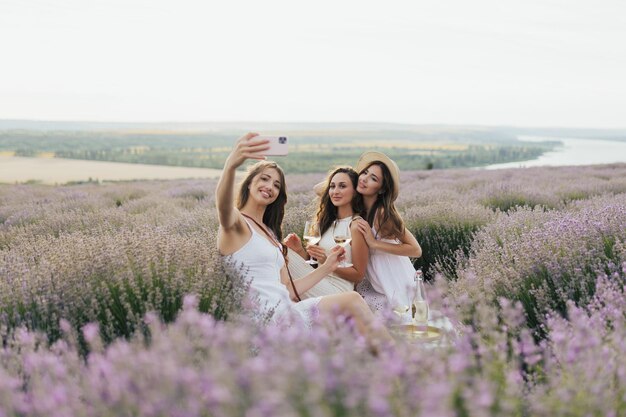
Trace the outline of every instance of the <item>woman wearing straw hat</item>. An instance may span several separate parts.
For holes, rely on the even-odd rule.
[[[390,340],[390,336],[385,329],[376,326],[373,315],[361,297],[355,293],[336,294],[294,302],[304,292],[320,281],[323,277],[337,268],[345,249],[338,247],[334,248],[328,256],[326,263],[306,277],[294,282],[285,268],[285,250],[279,242],[282,234],[281,225],[287,200],[286,186],[283,171],[275,162],[265,161],[265,153],[269,148],[269,141],[258,138],[256,133],[248,133],[237,140],[225,163],[222,175],[216,188],[216,205],[219,221],[217,247],[226,264],[248,274],[251,279],[249,288],[259,302],[259,311],[265,313],[273,312],[270,323],[283,323],[289,321],[311,329],[318,314],[350,316],[355,322],[356,328],[370,342],[372,351],[376,352],[378,343]],[[235,171],[248,159],[260,160],[257,164],[251,166],[246,177],[236,192],[235,181]]]
[[[380,311],[386,308],[390,303],[410,305],[410,291],[415,271],[409,257],[420,257],[422,252],[421,247],[413,235],[406,227],[394,204],[399,194],[399,170],[397,164],[385,154],[373,151],[364,153],[359,159],[356,170],[360,174],[356,192],[362,195],[365,211],[365,219],[357,220],[358,229],[363,235],[370,250],[370,256],[364,280],[357,285],[356,289],[374,311]],[[406,313],[402,320],[410,321],[410,313]]]
[[[356,289],[363,297],[373,311],[383,311],[390,304],[401,304],[410,305],[410,290],[412,286],[415,272],[409,257],[420,257],[422,252],[421,248],[414,236],[406,227],[394,204],[399,194],[399,168],[393,160],[383,153],[372,151],[362,154],[355,169],[359,175],[356,190],[361,197],[364,208],[361,214],[366,219],[355,219],[354,222],[363,236],[369,249],[369,255],[364,278],[356,285]],[[324,195],[327,185],[325,181],[314,185],[314,191],[320,196]],[[321,290],[326,290],[327,283],[323,281],[317,286]],[[407,313],[402,319],[409,322],[411,316]],[[297,268],[298,262],[293,262],[293,268]]]

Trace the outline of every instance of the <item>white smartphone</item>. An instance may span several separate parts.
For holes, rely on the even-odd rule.
[[[272,156],[286,156],[288,153],[288,136],[258,136],[257,139],[264,139],[269,140],[269,144],[270,148],[264,152],[265,155]]]

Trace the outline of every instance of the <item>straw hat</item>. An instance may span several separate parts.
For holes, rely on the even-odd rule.
[[[373,162],[378,161],[386,165],[391,175],[394,185],[392,200],[395,201],[399,194],[399,169],[396,163],[386,155],[380,152],[370,151],[362,154],[357,163],[355,171],[359,174]],[[313,187],[315,193],[320,197],[324,192],[328,182],[325,180],[318,183]]]
[[[370,151],[362,154],[358,161],[355,169],[359,174],[374,162],[378,161],[384,164],[390,172],[393,182],[393,189],[392,200],[396,200],[399,194],[400,171],[396,163],[386,155],[380,152]]]

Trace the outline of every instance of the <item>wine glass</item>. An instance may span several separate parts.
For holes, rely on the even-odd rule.
[[[351,234],[349,224],[343,223],[339,220],[335,220],[333,227],[333,238],[336,244],[340,245],[341,247],[345,247],[350,244],[351,240]],[[351,267],[353,264],[345,261],[345,257],[338,266],[343,268],[347,267]]]
[[[303,238],[308,245],[315,245],[320,241],[321,237],[318,223],[313,221],[306,221],[303,234]],[[306,263],[311,265],[315,265],[319,262],[311,257],[311,259],[307,260]]]
[[[403,294],[399,293],[394,290],[390,301],[391,303],[392,311],[397,314],[400,319],[407,313],[408,313],[411,307],[410,303]]]

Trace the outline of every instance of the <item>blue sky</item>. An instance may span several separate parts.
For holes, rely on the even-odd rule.
[[[371,121],[387,122],[582,127],[626,127],[624,112],[626,105],[626,1],[485,0],[393,1],[302,1],[110,0],[0,0],[0,118],[117,121]]]

